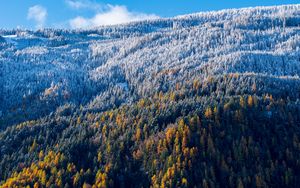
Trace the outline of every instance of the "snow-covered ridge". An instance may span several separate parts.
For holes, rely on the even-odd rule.
[[[289,5],[285,6],[263,7],[240,9],[236,9],[199,13],[169,18],[137,22],[121,25],[101,27],[88,30],[69,30],[45,29],[36,31],[22,30],[0,30],[0,93],[3,98],[0,102],[0,107],[4,118],[26,115],[33,118],[48,114],[64,103],[73,103],[77,105],[82,105],[87,109],[101,110],[114,107],[152,94],[157,91],[166,91],[179,83],[191,82],[195,79],[204,80],[208,77],[214,76],[218,77],[229,74],[238,74],[246,79],[262,80],[269,83],[276,82],[276,94],[288,87],[291,92],[298,92],[300,87],[299,77],[300,73],[300,5]],[[247,82],[241,79],[240,87],[248,87]],[[268,88],[271,93],[273,88]]]
[[[295,11],[299,13],[300,9],[300,4],[290,4],[292,5],[272,6],[259,6],[255,7],[239,8],[240,9],[235,8],[229,9],[225,9],[217,11],[209,11],[197,13],[190,14],[184,15],[180,15],[174,18],[179,18],[179,19],[191,17],[199,17],[211,15],[223,15],[225,14],[230,15],[230,14],[236,17],[240,16],[241,15],[248,14],[257,15],[255,14],[264,15],[262,14],[269,15],[275,15],[279,14],[295,12]]]
[[[102,37],[104,32],[114,32],[122,30],[126,33],[126,30],[135,31],[148,32],[152,32],[157,30],[155,29],[171,28],[176,26],[177,22],[192,21],[196,21],[203,24],[206,22],[219,21],[229,21],[230,19],[239,18],[251,17],[254,19],[258,17],[269,18],[273,18],[274,24],[278,18],[283,18],[295,17],[298,19],[300,15],[300,4],[295,4],[293,5],[271,6],[252,7],[237,9],[227,9],[216,11],[210,11],[195,13],[184,15],[180,15],[173,18],[161,18],[142,21],[137,21],[129,23],[116,25],[112,26],[101,26],[97,28],[93,29],[80,29],[76,30],[54,29],[43,29],[36,32],[29,30],[24,31],[22,30],[0,30],[0,35],[5,35],[8,37],[14,37],[29,36],[34,33],[38,36],[43,36],[52,37],[59,33],[61,34],[66,33],[72,34],[72,33],[76,34],[80,33],[85,36],[92,37]],[[142,24],[144,27],[140,27]]]

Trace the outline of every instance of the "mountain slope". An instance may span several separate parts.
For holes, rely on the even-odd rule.
[[[2,69],[1,76],[1,82],[3,86],[3,99],[1,103],[2,122],[8,126],[28,119],[33,119],[47,115],[63,104],[70,103],[83,106],[88,109],[106,110],[124,103],[129,103],[141,97],[149,96],[155,91],[161,90],[166,91],[178,82],[184,82],[199,77],[204,79],[210,76],[232,73],[243,74],[249,72],[257,75],[293,77],[291,85],[299,85],[298,77],[300,73],[299,58],[299,30],[300,20],[299,5],[276,7],[265,7],[194,14],[175,18],[141,22],[125,25],[106,27],[90,30],[75,31],[46,29],[34,32],[18,30],[8,31],[4,30],[0,32],[2,36],[0,59]]]
[[[300,78],[300,5],[286,5],[288,6],[246,8],[194,14],[173,18],[139,22],[123,25],[96,28],[91,30],[60,30],[48,29],[36,31],[10,30],[0,30],[0,94],[1,98],[0,103],[0,187],[187,187],[297,187],[300,183]]]

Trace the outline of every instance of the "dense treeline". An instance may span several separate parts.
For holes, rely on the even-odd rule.
[[[220,91],[214,90],[219,81],[212,79],[207,82],[201,83],[197,80],[185,85],[178,84],[170,91],[157,93],[150,98],[140,100],[132,105],[126,105],[115,109],[99,113],[77,108],[71,105],[66,105],[55,113],[39,120],[26,122],[9,128],[0,133],[1,155],[1,173],[2,187],[24,186],[45,187],[150,187],[290,187],[294,187],[299,184],[300,172],[300,143],[299,139],[300,109],[299,100],[281,96],[275,97],[271,94],[266,93],[258,94],[254,84],[251,93],[225,97],[216,95]],[[210,95],[206,95],[206,90],[211,91]]]
[[[0,30],[0,187],[8,188],[15,187],[148,187],[212,187],[300,187],[300,66],[299,4],[276,7],[263,7],[202,13],[174,18],[139,22],[123,25],[104,27],[88,30],[67,30],[45,29],[36,31],[18,30]]]

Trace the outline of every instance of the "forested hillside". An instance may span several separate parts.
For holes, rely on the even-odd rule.
[[[162,19],[84,30],[65,30],[45,29],[36,31],[22,30],[0,30],[0,187],[168,187],[297,187],[300,182],[300,5],[236,9],[187,15],[168,19]]]

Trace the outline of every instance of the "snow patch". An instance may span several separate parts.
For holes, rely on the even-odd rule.
[[[29,47],[22,50],[18,50],[16,53],[17,55],[24,54],[29,54],[38,55],[42,55],[48,53],[48,49],[44,48],[46,47],[42,47],[36,46],[38,47]]]
[[[19,36],[15,35],[5,35],[1,37],[5,38],[17,38]]]

